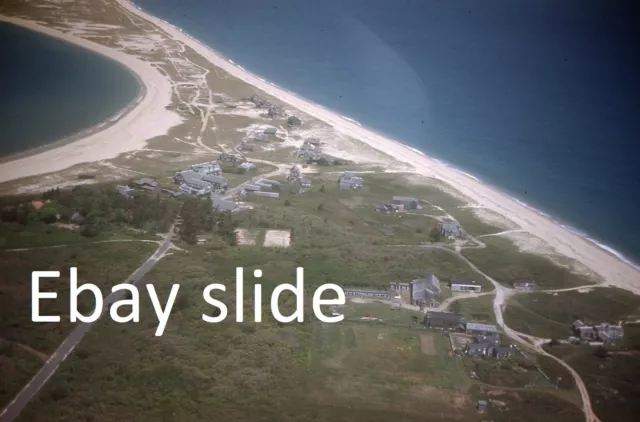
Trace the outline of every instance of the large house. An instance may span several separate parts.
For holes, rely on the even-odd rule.
[[[363,178],[356,176],[352,173],[346,172],[339,178],[339,185],[340,189],[358,189],[364,187],[364,182]]]
[[[287,119],[287,124],[289,127],[300,126],[302,122],[301,121],[298,117],[294,116],[292,116]]]
[[[204,175],[200,180],[210,183],[213,191],[221,191],[219,190],[225,191],[228,187],[228,183],[227,179],[221,176],[211,175]]]
[[[424,322],[426,326],[434,328],[440,328],[447,329],[455,331],[460,331],[464,330],[464,318],[463,316],[451,313],[439,312],[435,312],[427,311]]]
[[[404,210],[415,209],[419,209],[420,207],[417,199],[415,198],[410,197],[394,196],[392,199],[392,204],[396,206],[401,206]]]
[[[448,222],[446,223],[439,223],[438,227],[440,234],[444,237],[448,239],[452,239],[460,236],[462,233],[461,229],[457,222]]]
[[[215,210],[222,211],[235,211],[238,207],[239,206],[235,203],[230,201],[228,201],[218,196],[214,195],[211,196],[212,204],[212,205]]]
[[[475,281],[451,281],[450,287],[452,291],[471,292],[476,292],[476,293],[481,291],[481,285],[475,283]]]
[[[440,282],[436,276],[430,273],[426,278],[414,280],[408,283],[402,282],[389,282],[389,290],[394,291],[396,295],[400,295],[405,301],[417,306],[425,306],[434,307],[437,303],[437,299],[441,292]]]
[[[208,162],[197,164],[192,165],[188,168],[198,174],[205,175],[216,175],[218,176],[222,174],[222,170],[219,164],[214,161],[210,161],[212,162]]]
[[[190,169],[179,172],[177,172],[174,178],[175,183],[179,185],[180,190],[186,193],[196,195],[203,195],[211,193],[213,189],[213,185],[207,181],[202,180],[203,175],[196,172]]]

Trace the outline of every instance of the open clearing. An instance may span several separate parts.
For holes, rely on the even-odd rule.
[[[424,354],[431,355],[435,355],[436,351],[434,342],[433,333],[429,333],[427,334],[421,334],[420,337],[420,343],[421,349]]]
[[[286,230],[267,230],[265,234],[265,238],[263,246],[268,247],[279,247],[288,248],[290,245],[290,231]]]
[[[259,231],[254,230],[242,229],[240,228],[236,230],[237,245],[255,245],[256,241]]]

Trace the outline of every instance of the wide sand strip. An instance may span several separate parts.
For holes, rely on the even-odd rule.
[[[472,178],[462,174],[398,142],[384,137],[321,106],[299,97],[252,74],[189,36],[176,27],[142,11],[126,0],[116,0],[126,9],[155,24],[176,39],[189,46],[212,63],[240,79],[256,87],[290,105],[330,125],[347,135],[357,139],[399,160],[414,166],[417,172],[449,183],[476,203],[510,219],[525,230],[545,240],[560,253],[581,263],[603,277],[608,283],[632,290],[640,295],[640,271],[600,248],[591,242],[569,231],[550,219],[520,204],[503,193]]]
[[[117,50],[39,24],[29,20],[0,16],[0,20],[21,26],[86,48],[121,63],[135,74],[143,85],[142,97],[136,99],[136,103],[129,106],[125,113],[119,113],[117,117],[82,138],[59,147],[14,160],[0,165],[0,183],[25,177],[59,171],[81,163],[112,159],[124,152],[142,149],[146,146],[146,141],[154,137],[166,134],[170,128],[181,123],[181,118],[175,113],[164,108],[170,104],[172,95],[170,80],[163,75],[149,63]],[[26,120],[25,125],[31,124]]]

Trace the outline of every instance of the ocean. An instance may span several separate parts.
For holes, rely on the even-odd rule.
[[[640,134],[639,31],[638,14],[632,2],[529,0],[514,3],[506,0],[458,0],[454,2],[422,0],[233,0],[181,0],[180,4],[171,0],[137,0],[135,4],[178,27],[261,77],[369,126],[496,187],[629,261],[640,262]]]
[[[11,24],[0,22],[0,137],[0,157],[38,147],[75,134],[97,124],[118,113],[138,96],[141,86],[136,76],[127,69],[114,61],[75,45]]]

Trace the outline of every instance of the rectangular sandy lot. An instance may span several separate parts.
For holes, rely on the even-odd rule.
[[[285,248],[289,247],[290,243],[290,231],[286,230],[267,230],[265,234],[264,247],[281,247]]]
[[[428,333],[426,334],[420,334],[420,344],[421,350],[424,354],[431,355],[435,355],[436,353],[435,345],[434,340],[434,333]]]
[[[259,230],[251,230],[239,228],[235,232],[238,245],[255,245],[257,237]]]

